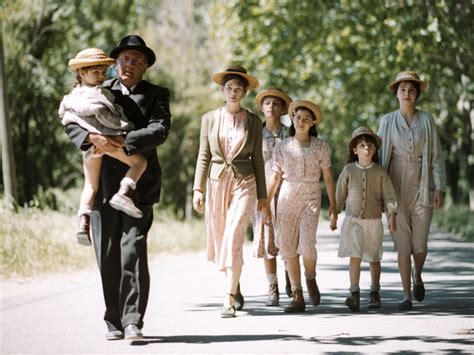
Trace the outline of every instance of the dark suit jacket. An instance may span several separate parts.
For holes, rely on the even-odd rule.
[[[147,160],[148,165],[146,170],[138,182],[136,192],[138,205],[151,205],[159,201],[161,185],[161,169],[158,159],[156,147],[165,141],[170,130],[171,116],[169,109],[169,90],[142,80],[135,88],[130,96],[123,96],[118,79],[113,79],[104,83],[104,87],[109,88],[115,97],[116,103],[123,107],[126,117],[135,124],[135,129],[127,134],[125,150],[127,154],[142,153]],[[96,203],[106,203],[118,190],[120,181],[128,170],[128,166],[106,155],[103,158],[100,188],[95,199]],[[91,145],[85,142],[88,132],[76,124],[66,125],[66,132],[77,147],[83,150],[88,149]]]

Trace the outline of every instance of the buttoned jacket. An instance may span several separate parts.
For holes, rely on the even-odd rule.
[[[383,167],[375,163],[370,168],[364,168],[358,167],[355,162],[346,165],[338,178],[336,190],[336,202],[338,214],[340,213],[345,204],[345,212],[347,217],[355,217],[365,219],[380,219],[383,211],[385,210],[389,213],[397,213],[397,203],[396,196],[390,176]]]
[[[236,178],[242,178],[255,175],[257,187],[257,195],[258,199],[266,198],[267,194],[265,180],[264,163],[262,153],[262,122],[257,115],[247,110],[247,118],[244,142],[238,151],[230,161],[226,160],[219,144],[219,133],[220,121],[222,118],[221,108],[207,113],[202,117],[200,136],[200,147],[197,160],[195,177],[193,190],[204,191],[206,183],[208,178],[217,180],[225,169],[230,169]]]

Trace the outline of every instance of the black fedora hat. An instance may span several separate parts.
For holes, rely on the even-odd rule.
[[[119,53],[125,50],[137,50],[142,52],[146,55],[147,59],[147,63],[148,67],[152,66],[156,60],[156,56],[154,52],[151,48],[147,47],[144,40],[140,36],[136,35],[129,35],[121,39],[117,47],[110,52],[110,57],[115,59],[118,57]]]

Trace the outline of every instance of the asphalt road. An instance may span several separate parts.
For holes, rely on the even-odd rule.
[[[327,223],[322,222],[319,229],[318,246],[318,282],[322,295],[321,305],[317,307],[308,306],[304,314],[286,315],[281,307],[272,308],[264,306],[267,288],[262,261],[253,259],[249,244],[245,249],[245,264],[241,283],[246,302],[244,310],[234,319],[220,319],[219,314],[222,303],[224,278],[211,263],[206,262],[204,252],[158,255],[151,262],[152,286],[144,330],[145,338],[139,341],[106,341],[104,337],[106,330],[102,318],[104,308],[99,277],[95,267],[73,274],[49,275],[29,280],[1,281],[0,309],[1,354],[136,353],[330,353],[334,352],[367,353],[424,353],[473,353],[474,277],[473,269],[474,243],[462,243],[456,236],[433,230],[430,237],[430,252],[425,266],[424,280],[427,291],[425,302],[415,303],[412,312],[400,312],[397,306],[403,296],[390,236],[385,237],[381,284],[382,309],[368,312],[366,305],[370,282],[368,267],[364,265],[361,277],[361,311],[354,314],[343,305],[348,286],[348,260],[337,258],[338,233],[329,231]],[[279,260],[280,300],[283,307],[290,301],[284,293],[284,279],[281,259]]]

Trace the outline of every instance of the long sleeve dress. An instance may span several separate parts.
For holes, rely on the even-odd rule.
[[[396,250],[401,255],[408,255],[426,252],[429,232],[433,213],[434,190],[444,191],[445,179],[445,170],[440,143],[433,117],[429,113],[417,110],[413,121],[409,127],[401,112],[397,110],[382,117],[378,133],[382,139],[381,156],[381,164],[387,169],[392,180],[397,197],[398,204],[397,223],[397,230],[393,235]]]
[[[206,193],[205,216],[207,231],[207,256],[209,261],[215,262],[221,271],[234,266],[243,264],[243,246],[248,225],[258,198],[266,198],[266,190],[263,159],[262,154],[262,123],[257,116],[244,109],[235,115],[223,108],[204,115],[201,128],[200,149],[198,158],[194,188],[202,191],[207,180]]]

